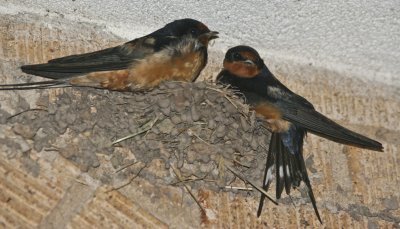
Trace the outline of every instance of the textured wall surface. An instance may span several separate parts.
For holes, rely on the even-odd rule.
[[[152,1],[128,0],[116,1],[100,0],[95,2],[88,0],[53,1],[45,0],[32,1],[26,0],[0,0],[0,12],[10,13],[33,12],[45,16],[62,16],[77,22],[84,21],[106,26],[106,28],[127,39],[131,39],[149,32],[174,19],[188,17],[198,19],[206,23],[211,28],[221,32],[221,39],[217,43],[218,49],[225,50],[229,47],[244,43],[258,48],[266,57],[276,60],[293,60],[302,64],[309,64],[326,69],[337,71],[346,76],[367,79],[371,79],[400,86],[400,68],[398,62],[400,58],[400,2],[396,0],[374,1],[362,1],[354,0],[342,2],[300,1],[224,1],[207,0],[203,1],[190,0]]]
[[[34,7],[29,1],[7,1],[0,4],[0,83],[23,82],[30,78],[19,71],[20,64],[44,62],[49,59],[69,54],[91,51],[117,44],[124,41],[108,31],[131,38],[150,31],[176,17],[167,13],[173,11],[181,16],[192,16],[203,20],[212,28],[225,33],[236,31],[231,38],[222,37],[212,48],[210,63],[202,75],[206,79],[216,75],[222,60],[222,50],[245,40],[262,49],[271,68],[289,88],[310,100],[318,110],[349,128],[381,141],[386,151],[381,153],[340,145],[312,135],[308,136],[304,150],[311,179],[319,208],[326,228],[388,228],[399,227],[400,217],[399,203],[400,173],[398,166],[400,162],[400,97],[398,84],[399,68],[396,64],[399,53],[398,15],[392,9],[398,8],[395,2],[384,2],[374,7],[372,3],[358,7],[353,5],[328,7],[317,10],[314,6],[318,3],[309,3],[303,6],[303,1],[283,6],[269,5],[257,7],[258,12],[264,7],[269,9],[253,15],[227,14],[225,10],[256,10],[250,4],[242,1],[240,6],[212,6],[215,2],[188,3],[172,2],[168,4],[153,2],[151,7],[133,11],[140,4],[132,1],[128,4],[118,3],[121,12],[131,8],[132,13],[119,15],[111,9],[118,7],[111,3],[97,4],[81,1],[51,3],[39,0]],[[128,185],[112,192],[98,173],[102,169],[94,168],[84,171],[63,154],[53,150],[36,151],[29,132],[7,121],[8,116],[0,114],[0,227],[43,228],[112,228],[184,228],[204,226],[226,228],[261,228],[265,226],[278,228],[315,227],[320,226],[304,191],[293,193],[294,207],[288,197],[283,198],[279,206],[268,205],[260,219],[255,217],[258,197],[255,191],[251,193],[194,189],[194,194],[207,211],[207,221],[202,217],[197,206],[182,186],[156,185],[147,177],[138,176]],[[1,109],[13,115],[44,103],[36,90],[18,93],[0,92]],[[294,11],[299,18],[286,21],[290,26],[286,32],[276,25],[285,21],[284,15]],[[262,20],[269,32],[250,26],[258,21],[256,16],[267,17],[272,21]],[[49,101],[54,102],[64,92],[57,90],[49,90]],[[345,37],[340,39],[329,33],[328,22]],[[303,33],[307,26],[313,33],[320,29],[314,41]],[[98,154],[100,167],[113,160]],[[363,15],[375,22],[358,20]],[[115,174],[116,170],[104,170],[104,174]],[[359,14],[349,12],[350,8],[358,8]],[[233,24],[231,20],[243,20],[241,25]],[[159,165],[156,160],[151,166],[156,171]],[[208,3],[209,13],[205,13],[203,5]],[[245,35],[248,30],[254,31],[254,36]],[[265,43],[260,41],[267,34],[268,39]],[[308,15],[302,23],[300,15]],[[18,95],[24,97],[24,101],[18,101]],[[238,187],[245,187],[244,183],[237,183]],[[362,80],[364,76],[374,82]],[[155,15],[155,8],[161,12]]]

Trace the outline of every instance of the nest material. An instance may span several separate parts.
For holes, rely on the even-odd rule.
[[[262,174],[265,164],[266,150],[268,149],[269,133],[248,109],[242,100],[224,88],[203,82],[195,83],[168,82],[153,90],[145,93],[128,93],[112,92],[87,88],[78,88],[56,89],[64,91],[53,102],[49,102],[48,91],[42,91],[36,106],[7,118],[2,118],[3,122],[12,123],[13,131],[25,139],[30,139],[32,146],[26,152],[32,149],[38,152],[43,150],[59,152],[63,156],[77,165],[82,171],[87,172],[104,183],[116,187],[127,182],[138,174],[153,183],[166,184],[188,184],[193,188],[205,187],[215,190],[231,185],[236,177],[224,167],[224,164],[234,165],[250,180],[261,182]],[[17,100],[26,105],[23,97]],[[16,145],[15,151],[21,151]],[[4,117],[6,112],[0,110]]]

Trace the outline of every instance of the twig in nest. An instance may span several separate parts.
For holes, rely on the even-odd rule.
[[[83,181],[78,179],[77,177],[75,180],[75,181],[80,184],[87,186],[89,186],[89,184],[87,184],[87,183]]]
[[[242,153],[237,151],[233,153],[235,154],[234,155],[242,157],[253,157],[257,155],[259,154],[253,153],[248,152],[250,153]],[[258,145],[261,146],[262,148],[262,145]]]
[[[49,111],[47,109],[39,108],[32,108],[34,109],[30,109],[22,111],[10,116],[10,117],[7,118],[7,121],[15,117],[27,112],[32,111],[47,111],[45,112]]]
[[[246,168],[250,168],[250,166],[248,165],[246,165],[235,159],[233,161],[234,163]]]
[[[114,173],[118,173],[123,170],[139,162],[137,161],[133,161],[135,162],[132,162],[116,170]]]
[[[204,178],[187,178],[189,179],[179,180],[176,182],[170,184],[172,185],[176,185],[182,183],[188,183],[197,181],[202,180],[204,180]]]
[[[220,155],[218,162],[218,174],[219,182],[223,182],[223,179],[225,175],[225,172],[223,168],[224,168],[225,161],[223,157],[221,156]]]
[[[288,195],[294,208],[296,208],[296,206],[290,194]]]
[[[194,200],[199,207],[203,213],[204,214],[206,214],[206,212],[202,205],[200,203],[191,191],[188,186],[184,183],[183,182],[183,186],[184,186],[186,190]],[[171,167],[174,173],[177,177],[180,182],[182,182],[182,178],[180,172],[175,169],[173,165],[171,165]]]
[[[206,179],[206,177],[213,171],[211,171],[209,172],[203,176],[202,177],[198,177],[195,175],[193,175],[197,177],[195,178],[190,178],[184,179],[170,184],[172,185],[176,185],[180,183],[186,183],[200,181],[200,180],[208,182],[213,181],[209,179]]]
[[[225,186],[226,189],[238,190],[243,191],[252,191],[253,189],[252,188],[242,187],[229,186]]]
[[[263,194],[272,202],[276,205],[278,205],[278,204],[273,198],[269,196],[265,190],[258,186],[253,182],[245,178],[228,165],[225,165],[226,168],[232,172],[235,176],[248,183],[256,189]]]
[[[149,131],[154,125],[158,120],[158,117],[157,117],[153,120],[148,122],[141,126],[140,130],[137,132],[129,135],[125,137],[119,139],[111,143],[112,147],[114,145],[121,142],[136,136]]]
[[[227,92],[225,92],[222,90],[210,87],[207,87],[207,89],[213,90],[218,92],[222,94],[236,109],[238,109],[237,105],[227,96]]]
[[[211,100],[205,99],[205,103],[206,103],[211,106],[214,107],[215,107],[215,104],[210,101]]]
[[[53,145],[52,146],[52,147],[42,149],[47,152],[50,151],[54,151],[59,152],[62,150],[60,148]]]
[[[121,185],[121,186],[111,188],[110,190],[106,191],[106,193],[113,191],[118,190],[130,184],[135,178],[139,176],[143,169],[147,167],[147,164],[144,165],[144,166],[140,168],[140,169],[135,176],[131,177],[128,182],[125,182],[127,183]]]
[[[209,146],[213,146],[212,145],[203,139],[192,130],[189,128],[188,131],[189,136],[192,135],[193,135],[203,142]]]

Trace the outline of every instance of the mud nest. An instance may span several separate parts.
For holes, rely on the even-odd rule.
[[[32,150],[37,152],[50,151],[58,153],[78,166],[83,172],[87,172],[103,183],[117,187],[135,176],[139,176],[156,184],[178,185],[184,181],[194,189],[205,187],[216,190],[230,186],[237,178],[223,166],[228,163],[234,166],[247,178],[261,184],[262,174],[264,170],[266,154],[268,147],[269,133],[243,102],[241,98],[233,95],[229,90],[203,82],[194,83],[168,82],[153,90],[145,93],[130,93],[112,92],[87,88],[75,88],[57,89],[60,93],[49,103],[49,90],[42,90],[34,108],[30,107],[25,98],[17,94],[15,107],[19,107],[20,111],[12,115],[0,109],[1,123],[13,126],[12,130],[29,143],[21,146],[18,142],[3,141],[13,153],[29,154]]]

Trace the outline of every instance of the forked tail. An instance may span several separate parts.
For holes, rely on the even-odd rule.
[[[55,80],[50,80],[46,81],[34,82],[29,83],[11,84],[6,84],[0,85],[0,90],[22,90],[41,89],[57,88],[64,87],[68,87],[71,85],[68,85],[65,81]]]
[[[263,187],[267,192],[275,176],[276,180],[276,198],[279,199],[284,189],[287,195],[290,195],[291,188],[295,188],[300,186],[302,180],[307,186],[309,196],[313,206],[316,216],[322,225],[322,221],[317,208],[316,202],[308,176],[302,151],[303,145],[303,139],[306,132],[301,128],[292,126],[287,133],[272,133],[267,159],[266,167],[264,175]],[[264,203],[265,197],[262,193],[257,214],[258,218],[260,216]]]

